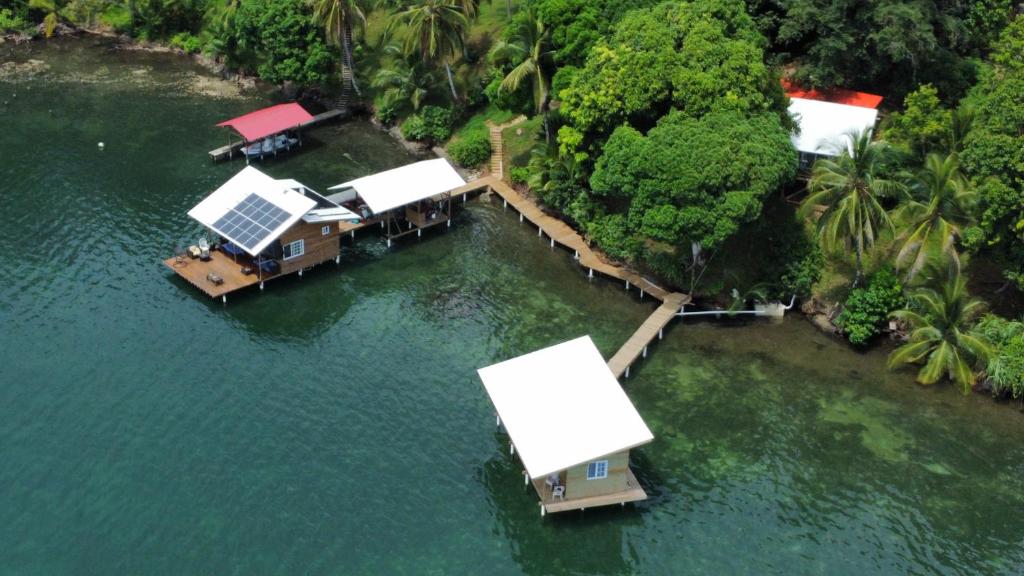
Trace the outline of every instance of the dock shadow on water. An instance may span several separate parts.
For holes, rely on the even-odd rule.
[[[45,73],[0,76],[0,159],[4,204],[0,242],[0,462],[0,572],[23,574],[685,574],[1015,573],[1024,559],[1020,544],[1024,467],[1021,415],[982,398],[960,396],[947,387],[920,389],[907,374],[886,372],[881,351],[857,355],[798,319],[725,328],[713,322],[674,322],[623,384],[656,438],[634,454],[634,466],[651,499],[635,505],[542,517],[502,436],[494,432],[492,408],[474,371],[483,366],[588,333],[609,358],[655,307],[615,282],[588,279],[578,265],[497,202],[477,201],[460,208],[452,229],[398,242],[391,250],[368,229],[333,263],[234,297],[226,307],[175,281],[159,261],[201,231],[185,212],[243,166],[242,162],[209,163],[205,152],[224,140],[214,123],[265,103],[259,93],[215,98],[161,84],[203,73],[170,55],[113,53],[85,42],[0,47],[0,61],[45,63]],[[317,190],[411,160],[399,146],[365,122],[316,129],[317,145],[263,165],[274,176],[296,178]],[[82,74],[100,69],[103,81],[82,81]],[[149,82],[128,81],[144,68]]]

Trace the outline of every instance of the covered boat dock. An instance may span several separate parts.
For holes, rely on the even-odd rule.
[[[588,335],[477,370],[497,413],[497,423],[504,426],[510,438],[510,453],[519,455],[524,468],[524,483],[533,486],[538,495],[541,514],[589,508],[644,500],[648,497],[629,467],[629,450],[653,441],[653,435],[628,398]]]
[[[248,162],[250,154],[246,154],[245,148],[252,146],[260,146],[260,151],[251,155],[259,158],[268,154],[276,155],[281,149],[288,150],[293,145],[301,146],[301,129],[339,117],[344,112],[336,109],[313,116],[297,103],[285,103],[254,111],[238,117],[217,124],[218,127],[228,128],[228,144],[210,151],[211,161],[217,161],[224,158],[232,158],[236,152],[244,155]],[[264,144],[267,139],[271,139],[269,149],[264,153]],[[286,132],[295,132],[295,137],[286,136]]]

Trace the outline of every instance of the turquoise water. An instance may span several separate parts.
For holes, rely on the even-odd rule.
[[[641,505],[542,518],[498,432],[475,368],[588,332],[609,356],[654,308],[610,281],[588,281],[569,255],[549,247],[496,201],[470,202],[451,228],[388,249],[370,232],[346,249],[343,260],[232,298],[225,308],[171,275],[159,261],[200,231],[185,211],[242,165],[237,162],[212,165],[204,154],[224,136],[212,123],[265,102],[259,94],[234,94],[172,56],[118,53],[82,42],[0,49],[0,61],[43,60],[49,71],[0,76],[0,166],[3,204],[0,238],[0,574],[838,574],[890,573],[1016,574],[1023,559],[1024,428],[1018,411],[941,387],[927,390],[883,369],[883,352],[855,354],[794,317],[781,324],[674,324],[625,386],[657,438],[635,455],[634,468],[651,497]],[[315,130],[304,152],[265,165],[273,175],[296,178],[317,189],[410,159],[398,146],[364,122]]]

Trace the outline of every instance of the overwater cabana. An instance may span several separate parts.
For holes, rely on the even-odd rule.
[[[297,103],[287,103],[264,108],[217,124],[218,127],[228,128],[228,146],[209,152],[214,160],[226,153],[229,157],[233,156],[234,150],[240,148],[248,163],[251,158],[263,159],[269,155],[277,155],[279,151],[289,150],[294,146],[301,146],[301,136],[298,132],[300,128],[313,122],[315,118]],[[241,140],[235,141],[236,136]]]
[[[328,197],[332,201],[346,206],[368,219],[380,220],[389,247],[394,239],[414,233],[421,237],[423,229],[442,224],[450,226],[451,212],[451,191],[465,185],[465,181],[445,159],[440,158],[418,162],[360,178],[331,187],[336,192]]]
[[[874,128],[878,117],[878,108],[883,96],[843,89],[834,89],[825,91],[813,90],[803,90],[784,84],[790,100],[788,111],[799,127],[799,132],[791,135],[791,140],[799,153],[801,168],[809,167],[818,156],[838,156],[843,145],[851,145],[844,140],[848,134]]]
[[[186,250],[163,262],[173,271],[211,297],[226,299],[227,294],[257,284],[262,288],[265,281],[292,273],[302,274],[303,270],[329,260],[338,261],[340,256],[340,236],[361,223],[359,216],[292,179],[275,179],[248,165],[188,212],[189,216],[202,224],[217,237],[212,243],[204,237]]]
[[[477,370],[497,413],[498,424],[503,425],[510,438],[510,452],[518,455],[524,467],[525,483],[533,485],[539,497],[541,514],[596,507],[644,500],[647,496],[629,467],[629,451],[652,441],[653,436],[612,373],[588,335]]]

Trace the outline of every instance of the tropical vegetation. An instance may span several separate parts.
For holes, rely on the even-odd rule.
[[[886,333],[906,341],[891,355],[891,366],[918,365],[918,381],[984,387],[999,397],[1024,397],[1024,332],[1021,322],[982,312],[981,294],[991,301],[990,310],[1018,316],[1024,281],[1024,55],[1024,17],[1012,0],[940,1],[748,0],[316,0],[8,0],[0,10],[0,30],[47,37],[69,26],[107,29],[205,54],[231,69],[303,91],[340,95],[413,141],[445,146],[455,162],[470,169],[485,165],[491,151],[487,122],[502,124],[521,114],[530,119],[505,133],[506,175],[556,214],[576,226],[597,249],[713,303],[731,302],[730,294],[804,298],[814,310],[825,311],[839,332],[857,346],[870,346]],[[805,88],[848,88],[882,94],[885,120],[876,129],[847,134],[805,171],[799,171],[783,81]]]

